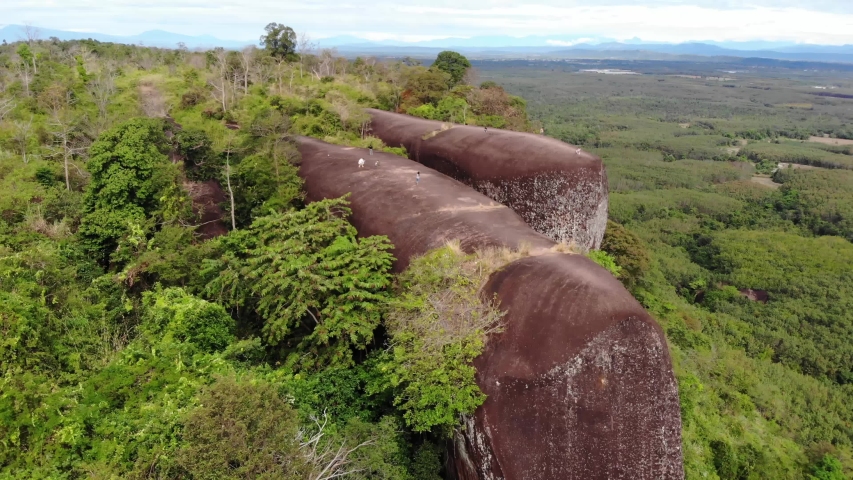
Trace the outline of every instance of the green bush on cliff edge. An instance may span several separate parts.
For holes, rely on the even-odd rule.
[[[462,252],[457,244],[450,244],[414,260],[398,280],[398,294],[392,301],[385,319],[391,348],[385,354],[380,368],[386,373],[387,385],[395,391],[395,402],[403,411],[406,422],[416,433],[429,431],[450,435],[459,424],[461,415],[472,413],[486,399],[475,382],[476,369],[470,364],[483,351],[489,334],[501,331],[502,316],[493,299],[482,298],[482,288],[493,271],[524,255],[525,251],[487,250],[468,255]]]

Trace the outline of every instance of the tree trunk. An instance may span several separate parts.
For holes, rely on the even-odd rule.
[[[229,150],[226,154],[226,174],[227,186],[229,194],[230,200],[230,210],[231,216],[232,230],[236,230],[235,203],[233,191],[232,186],[230,180],[230,146]]]
[[[67,190],[70,191],[69,166],[68,156],[69,157],[68,141],[67,132],[63,137],[63,144],[64,166],[64,170],[66,186]]]
[[[227,112],[226,103],[226,94],[227,86],[226,88],[227,81],[223,76],[222,81],[222,87],[221,94],[223,113]]]

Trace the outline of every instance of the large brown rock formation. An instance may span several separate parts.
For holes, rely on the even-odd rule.
[[[678,394],[665,339],[661,329],[614,277],[584,256],[554,253],[554,242],[529,228],[516,213],[446,176],[405,158],[328,144],[304,137],[298,141],[302,159],[300,170],[310,202],[351,193],[352,221],[362,235],[386,234],[395,246],[396,270],[402,270],[412,258],[456,239],[467,252],[489,246],[530,245],[531,255],[511,263],[492,275],[483,295],[496,295],[505,314],[506,331],[490,339],[483,354],[475,360],[478,386],[489,396],[454,440],[452,473],[464,480],[651,479],[679,479],[683,477]],[[356,165],[359,157],[367,161],[363,170]],[[421,171],[421,184],[415,184],[415,173]]]
[[[558,242],[574,242],[588,249],[599,248],[604,234],[607,218],[608,188],[605,170],[599,158],[576,147],[541,135],[439,122],[368,108],[372,119],[370,127],[373,134],[389,146],[405,146],[410,158],[460,181],[514,210],[535,230]]]

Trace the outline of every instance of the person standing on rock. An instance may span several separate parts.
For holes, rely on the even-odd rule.
[[[420,172],[417,172],[416,175],[416,185],[418,185],[420,180]]]
[[[358,168],[364,168],[364,166],[365,162],[363,158],[360,158],[358,162]]]

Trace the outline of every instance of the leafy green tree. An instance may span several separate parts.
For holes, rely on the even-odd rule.
[[[616,264],[620,266],[621,270],[618,276],[629,288],[635,285],[643,276],[650,267],[651,259],[648,251],[639,237],[623,226],[608,219],[607,226],[601,249],[611,255]]]
[[[302,202],[302,179],[297,175],[298,169],[293,165],[286,162],[276,165],[274,158],[268,155],[254,154],[242,159],[235,169],[231,180],[234,190],[236,220],[239,227],[250,225],[253,219],[276,212],[286,212]]]
[[[292,28],[279,23],[271,22],[265,28],[266,34],[260,37],[260,43],[268,52],[271,56],[289,60],[294,58],[297,39],[296,34]]]
[[[178,462],[196,479],[244,479],[253,478],[298,480],[304,478],[308,468],[299,451],[298,424],[297,413],[271,384],[246,378],[238,381],[232,377],[225,377],[218,380],[201,395],[198,407],[188,414],[183,431],[184,444],[178,453]]]
[[[146,313],[144,326],[152,336],[170,336],[179,341],[190,343],[207,352],[224,349],[234,340],[235,322],[221,305],[208,302],[190,295],[180,288],[172,288],[164,289],[158,288],[153,291],[145,292],[142,298]]]
[[[392,248],[386,237],[376,236],[359,239],[355,228],[345,220],[350,213],[345,199],[332,199],[313,203],[303,210],[269,215],[255,220],[250,229],[232,233],[226,241],[228,250],[222,259],[209,266],[222,272],[207,288],[208,295],[219,296],[230,305],[251,307],[263,320],[263,333],[268,346],[280,346],[296,341],[302,362],[308,366],[317,359],[321,364],[351,364],[354,350],[364,350],[373,339],[374,330],[379,324],[382,309],[389,296],[388,288],[391,282],[390,270],[393,257],[388,251]]]
[[[439,53],[432,67],[444,72],[450,76],[449,85],[451,88],[462,82],[464,77],[471,65],[470,61],[465,56],[453,51],[444,51]]]
[[[449,75],[442,71],[434,70],[426,70],[411,76],[406,85],[406,89],[405,97],[409,97],[417,102],[414,106],[429,103],[435,105],[449,92],[448,83]]]
[[[184,159],[185,173],[188,179],[199,181],[218,179],[221,174],[223,163],[222,158],[214,152],[212,139],[203,130],[195,129],[184,129],[174,135],[174,141],[177,153]]]
[[[443,120],[458,123],[465,123],[467,119],[467,115],[470,111],[470,107],[464,99],[452,96],[448,96],[440,100],[436,108],[438,116]]]
[[[501,314],[492,302],[483,302],[480,296],[481,288],[492,271],[488,261],[445,246],[414,260],[398,280],[399,292],[391,303],[385,322],[392,348],[385,354],[380,368],[387,376],[387,384],[395,393],[394,403],[402,410],[405,421],[416,432],[431,432],[449,436],[463,415],[472,413],[485,399],[475,380],[476,369],[470,364],[482,351],[487,334],[499,331]]]
[[[827,454],[821,460],[821,461],[812,467],[811,475],[808,476],[808,480],[845,480],[846,476],[844,475],[842,463],[836,458]]]
[[[161,192],[176,181],[175,174],[167,157],[168,145],[161,120],[135,119],[112,128],[100,136],[90,149],[90,159],[87,165],[91,178],[84,197],[84,215],[79,233],[85,245],[104,263],[118,245],[118,241],[128,230],[131,223],[142,224],[160,206]]]

